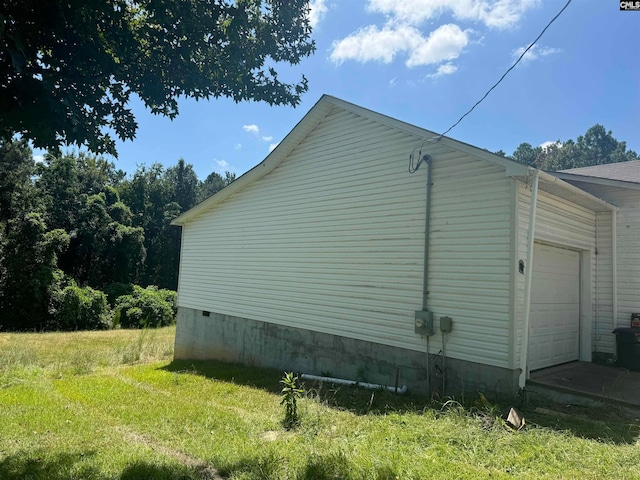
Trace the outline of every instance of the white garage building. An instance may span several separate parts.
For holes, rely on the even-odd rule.
[[[178,294],[178,316],[175,356],[180,359],[217,359],[393,385],[396,376],[411,389],[425,391],[440,387],[445,376],[447,392],[475,389],[513,391],[524,385],[531,371],[574,360],[591,361],[594,352],[612,353],[614,306],[610,296],[614,288],[616,206],[558,178],[477,148],[325,95],[265,160],[221,191],[173,221],[183,229]],[[413,174],[408,172],[410,154],[419,167]],[[427,329],[433,318],[433,335]]]

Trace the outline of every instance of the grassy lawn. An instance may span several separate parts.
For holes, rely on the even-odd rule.
[[[210,362],[172,362],[174,327],[150,331],[126,331],[30,334],[0,334],[0,479],[403,479],[532,478],[621,479],[640,478],[640,447],[638,421],[612,409],[591,409],[552,405],[522,406],[528,426],[518,433],[507,429],[499,419],[499,407],[485,404],[432,403],[418,396],[397,397],[389,393],[307,384],[307,395],[298,402],[302,419],[300,427],[289,432],[282,427],[284,412],[279,396],[281,372]]]

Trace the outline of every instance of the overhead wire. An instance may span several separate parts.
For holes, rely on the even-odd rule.
[[[446,130],[438,136],[423,140],[420,144],[413,149],[410,155],[409,173],[414,173],[419,167],[422,162],[422,147],[429,143],[434,143],[438,141],[450,131],[454,128],[482,102],[487,98],[487,97],[519,63],[527,53],[534,46],[547,30],[567,8],[571,4],[572,0],[567,0],[567,2],[547,24],[536,38],[523,51],[517,59],[505,72],[495,84],[465,113],[452,125]],[[414,155],[416,150],[419,150],[418,161],[414,167]]]

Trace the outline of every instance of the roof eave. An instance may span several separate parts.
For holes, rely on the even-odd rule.
[[[598,177],[574,174],[563,172],[551,172],[550,174],[565,181],[569,180],[579,182],[596,184],[601,185],[619,187],[636,190],[640,190],[640,183]]]
[[[542,189],[556,195],[560,189],[568,193],[566,196],[558,195],[569,200],[582,205],[594,211],[619,211],[619,207],[611,204],[565,181],[564,180],[544,171],[539,171]]]

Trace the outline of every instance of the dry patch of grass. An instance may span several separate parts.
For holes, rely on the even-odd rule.
[[[97,368],[123,364],[144,363],[172,358],[175,327],[169,327],[158,329],[97,331],[83,332],[15,333],[0,333],[0,373],[13,370],[38,369],[55,374],[89,374]]]

